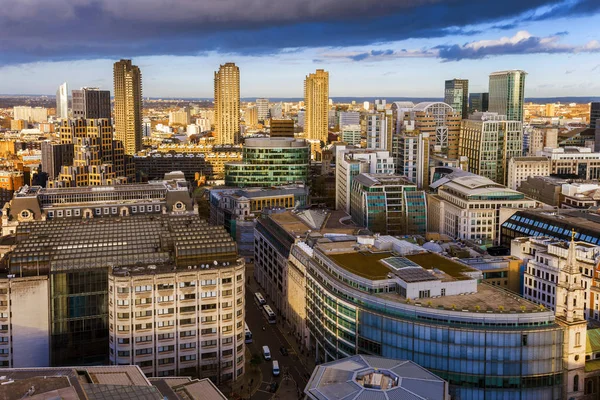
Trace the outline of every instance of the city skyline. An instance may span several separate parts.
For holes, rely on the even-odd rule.
[[[60,83],[67,81],[72,88],[87,86],[111,87],[110,64],[121,58],[131,58],[145,72],[144,92],[150,97],[211,97],[213,72],[217,65],[235,61],[242,72],[241,97],[302,97],[302,79],[310,70],[323,69],[330,71],[330,96],[368,96],[443,97],[444,81],[455,78],[468,79],[470,92],[487,92],[488,75],[497,70],[522,69],[529,73],[526,97],[591,96],[600,93],[600,83],[594,78],[599,70],[600,38],[595,29],[599,20],[600,4],[592,0],[539,0],[498,4],[488,1],[475,3],[465,0],[426,2],[418,0],[407,4],[385,3],[374,6],[360,0],[350,5],[331,0],[318,7],[302,1],[272,2],[265,0],[249,7],[259,6],[269,11],[253,13],[246,7],[233,7],[235,2],[219,5],[182,3],[165,11],[161,3],[147,2],[135,13],[121,13],[110,0],[102,0],[87,6],[76,5],[69,0],[50,6],[36,0],[26,9],[17,4],[10,15],[0,12],[0,23],[15,28],[6,30],[7,40],[0,45],[0,73],[4,78],[0,94],[53,94]],[[26,30],[15,24],[21,16],[33,17],[46,12],[38,25],[24,24]],[[117,41],[117,35],[130,37],[131,31],[136,31],[126,46]],[[123,24],[122,15],[134,15],[128,24]],[[62,21],[66,28],[47,33]],[[136,2],[128,2],[124,8],[136,6]],[[162,23],[155,23],[158,14]],[[104,29],[97,29],[102,20]]]

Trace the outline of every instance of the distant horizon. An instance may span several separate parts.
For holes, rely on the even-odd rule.
[[[386,100],[386,103],[392,103],[398,101],[426,102],[429,101],[443,102],[445,100],[440,97],[408,97],[362,96],[358,97],[346,96],[331,96],[330,98],[334,103],[347,104],[355,100],[357,104],[367,101],[372,102],[376,100]],[[540,101],[556,103],[576,103],[583,104],[593,102],[600,102],[600,95],[598,96],[560,96],[538,97],[525,97],[524,102],[536,102]],[[304,101],[304,97],[291,97],[245,96],[240,98],[240,102],[253,102],[259,98],[266,98],[271,102],[295,102]],[[143,96],[143,100],[166,100],[173,101],[177,100],[184,101],[214,101],[213,97],[179,97]],[[20,98],[35,97],[56,98],[56,94],[0,94],[0,98]],[[471,92],[475,94],[481,92]]]

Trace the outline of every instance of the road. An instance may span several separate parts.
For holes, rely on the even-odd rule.
[[[263,380],[259,389],[252,397],[252,399],[265,400],[273,398],[274,394],[269,391],[269,387],[272,382],[277,382],[280,387],[286,371],[295,384],[302,390],[305,386],[307,382],[306,376],[313,372],[307,370],[299,360],[290,344],[279,329],[284,329],[282,322],[278,319],[278,324],[269,324],[266,319],[262,311],[254,299],[255,285],[250,286],[246,285],[246,322],[253,335],[253,343],[247,345],[250,349],[253,355],[258,354],[262,360],[260,364]],[[278,360],[281,372],[279,377],[274,377],[272,371],[272,361],[265,361],[262,355],[262,346],[269,346],[273,360]],[[276,398],[281,398],[292,399],[297,397],[288,391],[285,395],[278,390]],[[287,348],[289,355],[284,357],[279,350],[283,345]],[[291,386],[286,382],[286,388]]]

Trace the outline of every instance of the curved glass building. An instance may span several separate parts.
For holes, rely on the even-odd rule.
[[[225,182],[226,186],[249,187],[268,187],[292,183],[306,183],[308,178],[308,168],[310,157],[310,149],[308,144],[305,140],[282,137],[274,138],[249,138],[245,140],[242,153],[242,161],[225,164]]]
[[[306,326],[297,334],[305,340],[304,344],[315,352],[317,362],[326,362],[357,354],[365,354],[412,360],[449,382],[453,399],[555,399],[561,397],[563,369],[563,329],[556,323],[554,314],[508,291],[478,282],[480,272],[437,254],[427,252],[417,246],[389,237],[362,240],[321,242],[312,249],[304,243],[293,247],[290,268],[303,270],[306,281]]]

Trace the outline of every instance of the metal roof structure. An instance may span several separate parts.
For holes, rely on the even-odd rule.
[[[310,379],[304,391],[308,399],[317,400],[339,400],[343,399],[364,400],[402,400],[406,399],[417,400],[423,399],[436,400],[443,400],[448,398],[448,384],[442,379],[411,361],[363,355],[357,355],[317,366]]]

